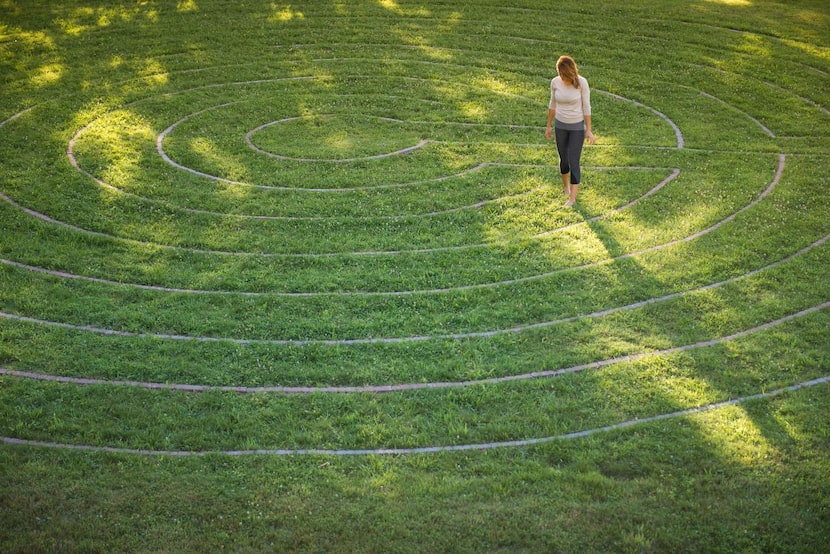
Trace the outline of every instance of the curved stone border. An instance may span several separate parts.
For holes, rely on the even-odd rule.
[[[75,156],[75,143],[82,133],[93,124],[89,123],[74,134],[67,147],[66,156],[73,168],[90,179],[103,188],[144,202],[187,213],[242,219],[251,219],[269,221],[323,221],[337,219],[399,220],[429,217],[478,208],[505,199],[519,196],[519,194],[487,200],[464,206],[417,214],[404,214],[388,216],[353,216],[346,218],[339,216],[271,216],[252,214],[233,214],[180,206],[165,201],[149,198],[121,189],[97,177],[82,167]],[[222,178],[181,165],[170,158],[162,146],[163,136],[159,135],[156,139],[156,149],[163,161],[176,168],[213,181],[268,190],[321,193],[345,193],[394,188],[401,188],[440,182],[467,176],[489,167],[530,167],[549,168],[550,166],[535,164],[517,164],[497,162],[482,162],[459,173],[410,182],[360,187],[338,188],[305,188],[258,185]],[[597,171],[618,170],[648,170],[669,169],[680,171],[676,168],[636,166],[627,167],[623,166],[608,167],[598,166],[593,168]],[[211,110],[242,103],[238,101],[213,106],[190,115],[175,123],[176,125],[196,115]],[[454,125],[463,125],[490,126],[516,128],[526,126],[518,125],[499,125],[456,123]],[[34,108],[29,108],[0,123],[0,128],[8,121],[15,119]],[[385,117],[376,117],[382,120],[406,122]],[[161,134],[164,134],[171,130],[171,126]],[[412,123],[430,123],[416,121]],[[454,123],[443,123],[448,126]]]
[[[229,256],[256,256],[270,258],[317,258],[351,256],[367,256],[398,255],[406,253],[430,253],[439,252],[444,249],[461,247],[430,248],[406,250],[307,253],[283,253],[220,251],[167,245],[114,236],[102,232],[86,230],[71,224],[54,219],[46,215],[22,206],[0,191],[0,199],[35,218],[92,236],[144,246],[152,246],[162,249],[199,254],[205,254]],[[711,226],[686,237],[602,261],[566,269],[584,268],[627,258],[690,241],[710,233],[736,218],[740,214],[754,206],[768,195],[779,182],[786,162],[786,156],[779,153],[779,163],[772,182],[754,200]],[[391,295],[402,294],[441,292],[451,290],[468,290],[492,286],[492,283],[481,284],[439,289],[426,289],[415,291],[405,291],[386,293]],[[509,284],[533,280],[559,273],[567,270],[562,270],[500,282],[495,284]]]
[[[256,344],[305,346],[310,345],[341,346],[365,344],[386,344],[420,342],[430,340],[461,340],[475,338],[486,338],[511,333],[519,333],[583,319],[596,318],[615,313],[669,300],[699,291],[711,290],[778,266],[823,244],[830,238],[830,234],[825,236],[797,252],[769,265],[754,270],[745,274],[688,291],[674,293],[645,300],[624,306],[607,309],[587,314],[493,330],[462,333],[400,337],[382,337],[339,339],[249,339],[226,337],[198,337],[182,335],[142,333],[100,328],[94,326],[78,325],[42,320],[30,317],[0,312],[0,318],[11,319],[36,324],[79,331],[91,332],[104,335],[134,338],[153,338],[163,340],[171,340],[205,342],[225,342],[235,344]]]
[[[232,252],[181,247],[141,241],[135,241],[141,244],[152,245],[162,248],[172,248],[195,253],[208,253],[226,255],[256,255],[269,257],[273,256],[292,257],[319,257],[349,255],[395,255],[405,253],[416,253],[435,252],[487,247],[488,244],[462,245],[447,247],[386,251],[373,251],[340,253],[330,252],[308,253],[256,253]],[[167,156],[163,149],[162,144],[165,134],[181,122],[201,113],[218,108],[235,104],[239,102],[230,102],[207,108],[185,117],[172,125],[157,137],[157,148],[161,156],[166,162],[179,168],[207,178],[231,182],[217,177],[213,177],[198,171],[179,165]],[[613,98],[639,106],[649,110],[664,120],[674,129],[677,141],[677,148],[682,150],[684,143],[682,133],[677,125],[663,113],[651,107],[641,103],[610,92],[598,90],[601,94],[605,94]],[[74,134],[67,149],[67,154],[73,167],[86,174],[98,183],[113,188],[84,170],[78,164],[73,152],[74,144],[82,132],[93,123],[90,123]],[[271,79],[225,84],[210,85],[203,87],[197,87],[191,90],[246,84],[254,84],[296,80],[313,80],[315,77],[299,77],[287,79]],[[117,240],[133,241],[134,239],[113,236],[102,233],[103,236],[109,236]],[[0,192],[0,198],[16,205],[12,200]],[[767,131],[772,133],[758,121],[751,117],[749,118]],[[42,214],[52,224],[58,221]],[[75,230],[81,229],[70,224],[64,224]],[[538,238],[550,233],[542,233],[531,238]],[[29,214],[38,214],[30,209]],[[181,91],[176,94],[181,94],[187,91]]]
[[[309,296],[303,293],[277,293],[263,292],[203,290],[174,288],[120,282],[98,278],[78,275],[24,264],[10,260],[0,258],[0,264],[6,265],[20,269],[61,278],[145,290],[174,293],[206,295],[249,296]],[[830,233],[798,251],[787,256],[777,261],[744,274],[696,289],[654,298],[630,305],[636,307],[650,303],[658,302],[681,296],[679,295],[720,287],[726,284],[778,266],[823,244],[830,238]],[[342,295],[346,296],[363,295],[370,296],[374,293],[327,293],[331,295]],[[597,313],[611,313],[606,311]]]
[[[146,203],[163,207],[170,210],[222,218],[247,219],[265,221],[305,221],[358,220],[396,220],[419,219],[444,215],[478,208],[505,200],[519,197],[528,194],[530,190],[514,194],[485,200],[466,205],[428,212],[382,216],[383,215],[353,216],[273,216],[254,214],[241,214],[220,212],[174,205],[168,202],[149,198],[123,190],[92,175],[77,165],[73,157],[71,162],[77,170],[93,180],[99,185],[120,194]],[[670,170],[674,173],[669,180],[660,183],[638,198],[608,213],[616,213],[633,205],[654,193],[679,175],[679,168],[648,166],[583,166],[594,171],[645,171]],[[423,184],[460,178],[483,170],[488,167],[504,167],[549,169],[550,166],[535,164],[519,164],[496,162],[483,162],[460,173],[415,183],[408,183],[399,186],[409,186],[415,184]],[[305,189],[309,191],[329,191],[346,192],[363,190],[359,188],[349,189]],[[602,215],[588,221],[594,221]]]
[[[228,184],[278,190],[287,190],[301,192],[347,192],[359,190],[369,190],[410,186],[433,181],[442,181],[452,176],[446,176],[428,180],[397,184],[335,189],[315,189],[296,187],[257,185],[215,176],[178,164],[167,156],[161,145],[163,138],[160,134],[157,138],[157,148],[163,160],[174,167],[204,178]],[[186,89],[164,94],[168,96],[185,94],[190,92],[213,88],[306,80],[318,80],[313,76],[298,76],[300,77],[265,79],[214,84]],[[668,123],[673,129],[677,138],[677,148],[682,149],[684,141],[679,127],[667,116],[654,108],[623,96],[601,90],[595,89],[597,93],[604,94],[623,102],[629,103],[647,109]],[[74,145],[80,135],[94,123],[93,120],[76,132],[70,140],[67,155],[74,167],[97,182],[98,179],[81,168],[74,156]],[[207,108],[189,115],[175,123],[162,133],[164,135],[181,122],[208,111],[240,103],[242,101],[234,101]],[[516,128],[534,128],[534,126],[501,124],[484,124],[476,123],[444,122],[443,125],[453,125]],[[492,90],[468,84],[468,88],[482,90],[498,95],[514,97],[531,102],[535,101],[525,96]],[[434,80],[412,77],[400,77],[401,79],[427,83]],[[141,99],[125,105],[133,105],[147,101],[150,99]],[[325,61],[344,60],[348,58],[332,58]],[[391,118],[381,118],[391,121],[402,121]],[[356,78],[361,75],[351,75]]]
[[[28,108],[14,114],[4,120],[0,120],[0,128],[24,115],[25,114],[33,110],[37,106],[33,106]]]
[[[729,335],[713,339],[665,349],[626,355],[565,368],[474,380],[448,382],[408,383],[392,385],[336,386],[230,386],[130,381],[64,376],[17,370],[0,367],[0,375],[6,375],[28,379],[82,385],[101,385],[195,392],[219,391],[243,393],[273,393],[296,394],[335,393],[383,393],[409,391],[423,389],[438,389],[459,388],[478,385],[503,383],[553,377],[599,368],[619,363],[634,361],[653,356],[662,356],[712,346],[731,341],[765,330],[830,307],[829,301],[763,324]]]
[[[47,448],[61,450],[73,450],[151,456],[196,457],[212,455],[237,456],[269,455],[274,456],[350,456],[426,454],[465,451],[483,451],[504,448],[529,447],[557,441],[570,440],[623,429],[664,420],[688,416],[757,400],[767,399],[803,389],[830,383],[830,375],[777,389],[683,410],[629,420],[601,427],[552,436],[496,442],[404,448],[352,449],[325,449],[321,448],[287,449],[220,450],[208,451],[138,449],[63,443],[7,437],[0,437],[0,442],[8,445]]]
[[[691,21],[668,20],[656,17],[651,17],[641,22],[646,25],[651,22],[669,23],[673,25],[679,24],[703,28],[708,32],[712,30],[733,34],[744,35],[760,35],[769,40],[777,42],[792,49],[792,42],[798,43],[804,46],[804,42],[794,41],[756,31],[750,31]],[[535,37],[525,37],[514,35],[499,34],[501,37],[528,43],[548,45],[558,47],[554,40]],[[407,63],[442,66],[450,65],[455,67],[485,69],[477,65],[453,63],[445,61],[403,60]],[[797,59],[786,59],[787,63],[793,64],[821,75],[828,75],[828,72]],[[360,58],[352,56],[347,58],[342,57],[332,58],[311,58],[315,62],[340,61],[349,60],[371,62],[377,62],[373,58]],[[314,43],[274,44],[273,49],[292,48],[319,48],[320,44]],[[417,50],[419,46],[403,45],[396,43],[384,43],[378,42],[371,45],[375,47]],[[468,55],[478,53],[470,48],[442,46],[441,51],[464,53]],[[508,11],[520,11],[524,13],[540,12],[536,9],[505,6],[501,9]],[[734,73],[745,79],[768,84],[750,74]],[[486,35],[475,33],[468,36],[490,40],[494,37],[492,33]],[[327,43],[330,48],[341,46],[355,47],[353,43]],[[647,38],[653,42],[668,43],[668,39],[652,36]],[[724,71],[716,66],[703,66],[714,71]],[[484,25],[490,24],[486,20],[476,20]],[[808,104],[815,102],[807,100]],[[693,68],[696,64],[690,64]],[[795,97],[804,100],[800,97]]]
[[[252,138],[254,134],[268,127],[301,119],[307,119],[311,117],[333,117],[333,114],[321,114],[316,116],[298,116],[286,118],[261,125],[247,132],[245,136],[245,142],[251,149],[260,154],[276,159],[289,161],[306,162],[337,163],[343,163],[372,160],[407,154],[417,150],[427,145],[432,141],[425,139],[412,146],[390,152],[368,156],[337,159],[294,157],[281,155],[267,151],[259,147],[254,143]],[[389,118],[376,118],[379,119],[391,121]]]
[[[711,99],[736,111],[757,125],[771,138],[775,138],[776,136],[773,131],[764,125],[756,118],[746,112],[711,94],[703,91],[698,90],[699,94],[707,98]],[[684,88],[690,88],[689,86]]]
[[[705,411],[720,407],[772,396],[824,383],[830,382],[830,375],[775,390],[681,411],[614,424],[609,426],[551,437],[475,445],[442,446],[407,449],[350,450],[324,450],[320,449],[300,450],[263,450],[227,451],[222,453],[230,455],[267,454],[330,454],[345,455],[368,454],[401,454],[433,452],[455,450],[477,450],[507,446],[524,446],[557,440],[574,438],[600,432],[625,428],[639,423],[653,421]],[[55,443],[1,437],[5,444],[22,444],[90,450],[100,450],[146,454],[195,455],[205,455],[211,452],[169,452],[75,445],[62,445]],[[682,136],[678,135],[678,139],[682,141]]]
[[[65,278],[112,285],[133,287],[141,289],[192,294],[210,294],[256,296],[270,295],[275,296],[309,296],[313,293],[276,293],[241,291],[221,291],[202,289],[191,289],[175,288],[114,281],[106,279],[73,274],[69,272],[52,270],[46,268],[25,264],[11,260],[0,258],[0,264],[7,265],[39,273]],[[577,226],[602,220],[611,215],[619,213],[635,205],[644,199],[654,194],[676,178],[681,172],[676,167],[669,176],[639,197],[623,205],[601,214],[576,223],[571,224],[535,235],[530,238],[542,238]],[[655,170],[667,168],[642,167],[626,168],[596,167],[597,171],[622,169],[639,170]],[[455,208],[447,211],[459,211],[469,208],[479,208],[499,200],[482,201],[467,207]],[[485,244],[454,247],[447,247],[440,250],[459,250],[491,246]],[[314,293],[321,295],[331,294],[352,295],[362,294],[367,296],[373,293],[347,293]],[[10,202],[4,194],[0,192],[0,199]],[[502,166],[507,164],[488,164]],[[517,195],[503,198],[511,198]]]
[[[418,294],[435,294],[466,290],[473,290],[508,286],[537,280],[568,272],[595,267],[634,257],[646,253],[660,250],[667,247],[691,241],[715,230],[759,202],[772,191],[780,179],[784,166],[785,158],[782,153],[776,176],[767,188],[754,200],[736,212],[710,227],[687,237],[638,251],[595,262],[539,274],[505,281],[445,288],[402,291],[374,292],[361,291],[274,293],[262,293],[278,296],[302,297],[325,296],[406,296]],[[97,278],[74,276],[68,273],[41,269],[41,272],[61,277],[83,279],[91,282],[108,283],[135,287],[148,290],[156,290],[168,292],[182,292],[196,294],[217,294],[216,292],[169,288],[135,284],[112,282]],[[25,269],[38,269],[7,260],[0,260],[3,263]],[[253,295],[258,293],[246,292],[233,293],[222,292],[218,294],[237,294]],[[16,205],[11,199],[0,193],[0,198]],[[826,236],[818,242],[825,242]]]
[[[596,92],[601,93],[622,101],[629,102],[633,104],[644,108],[650,111],[668,123],[674,131],[676,139],[676,149],[683,149],[685,142],[680,128],[667,116],[654,108],[641,103],[610,92],[598,90]]]
[[[233,214],[180,206],[164,201],[147,198],[121,189],[96,177],[80,167],[72,153],[70,161],[74,168],[94,181],[100,186],[126,196],[151,204],[162,206],[168,209],[196,214],[227,218],[284,221],[319,221],[342,220],[399,220],[425,218],[479,208],[505,199],[519,197],[527,192],[481,201],[468,205],[421,213],[384,216],[373,215],[369,216],[271,216],[252,214]],[[358,187],[338,189],[303,189],[308,192],[349,192],[386,187],[405,187],[449,180],[466,176],[490,167],[538,168],[545,169],[550,167],[537,164],[520,164],[496,162],[481,162],[475,166],[459,173],[427,180],[395,185],[383,185],[375,187]],[[668,181],[664,181],[634,201],[628,203],[621,208],[614,209],[611,213],[615,213],[631,206],[654,193],[679,175],[679,168],[639,166],[597,166],[590,168],[595,171],[628,170],[634,171],[653,170],[672,170],[674,174]],[[192,172],[197,171],[182,166],[183,170]],[[469,245],[474,248],[480,245]],[[273,188],[263,186],[260,188]]]

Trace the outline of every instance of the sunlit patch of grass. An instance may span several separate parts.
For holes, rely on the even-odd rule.
[[[751,6],[752,2],[749,0],[706,0],[704,1],[716,4],[721,4],[731,6],[737,6],[744,7]]]
[[[57,22],[64,33],[71,36],[77,36],[81,34],[95,29],[109,27],[114,24],[119,23],[128,23],[133,21],[142,12],[142,8],[130,9],[115,7],[83,7],[72,10],[66,17],[57,18]]]
[[[732,462],[744,465],[750,465],[754,463],[760,458],[778,458],[781,454],[763,435],[757,425],[742,407],[733,407],[724,409],[719,418],[713,420],[708,428],[706,436],[721,457]]]
[[[198,11],[198,5],[197,0],[179,0],[176,5],[176,9],[181,12],[193,12]]]
[[[414,8],[405,8],[400,5],[400,3],[395,0],[377,0],[377,3],[384,8],[393,12],[399,15],[410,16],[428,17],[432,15],[429,9],[425,7]]]
[[[63,73],[63,66],[57,63],[53,63],[39,68],[39,69],[32,73],[31,80],[32,85],[36,87],[43,87],[49,85],[54,84],[60,80]]]
[[[269,17],[269,21],[276,22],[286,22],[295,19],[303,19],[304,15],[303,12],[292,8],[291,5],[283,5],[272,3],[271,7],[273,11]]]

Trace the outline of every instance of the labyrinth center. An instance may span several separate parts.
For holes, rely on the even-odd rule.
[[[785,179],[799,163],[770,123],[693,81],[662,82],[659,92],[643,87],[599,61],[586,61],[599,144],[584,149],[584,183],[576,209],[564,209],[555,147],[543,137],[551,63],[523,61],[519,68],[477,66],[466,56],[446,65],[420,59],[408,49],[387,47],[387,58],[331,56],[315,45],[283,44],[261,64],[190,67],[117,84],[119,101],[75,106],[72,118],[63,113],[69,96],[17,110],[1,119],[0,136],[21,151],[21,159],[3,161],[2,216],[10,232],[2,250],[3,302],[1,322],[9,338],[43,343],[42,358],[5,353],[1,365],[9,388],[57,410],[59,423],[26,404],[4,440],[63,448],[110,448],[143,453],[398,453],[517,446],[705,409],[826,382],[825,375],[787,373],[771,390],[749,374],[739,390],[721,389],[715,375],[747,349],[786,347],[776,330],[811,324],[821,333],[829,303],[823,290],[802,291],[801,309],[784,311],[776,299],[798,285],[792,267],[806,257],[818,268],[827,262],[826,234],[793,239],[781,231],[802,213],[783,210],[771,200],[785,193],[790,204],[806,202]],[[75,395],[90,407],[86,414],[59,410],[64,394]],[[635,376],[641,390],[614,390],[616,373]],[[126,426],[97,428],[97,417],[115,412]],[[585,406],[582,418],[560,418],[558,412],[578,402]],[[805,112],[827,119],[827,110],[790,96]],[[32,173],[21,170],[35,155],[48,161]],[[765,88],[750,76],[734,74],[744,88]],[[687,402],[701,388],[707,389],[708,405]],[[137,412],[160,412],[170,411],[139,425]],[[70,353],[78,348],[90,353],[79,362]],[[213,404],[221,407],[201,432]],[[757,233],[768,235],[764,248],[756,245]],[[725,359],[708,353],[723,348]]]
[[[407,121],[382,115],[346,114],[288,115],[272,122],[258,123],[274,113],[272,97],[285,97],[283,88],[267,93],[265,106],[250,108],[240,117],[239,101],[213,105],[185,115],[170,125],[154,139],[159,157],[175,170],[189,173],[238,196],[270,190],[269,201],[258,203],[256,211],[232,214],[238,219],[325,220],[347,220],[351,201],[359,199],[362,219],[399,220],[444,216],[448,213],[476,210],[493,203],[496,207],[485,213],[484,225],[497,227],[504,213],[521,209],[521,202],[531,195],[538,197],[550,174],[550,145],[538,144],[539,127],[523,123],[478,123],[466,121]],[[104,187],[132,194],[151,204],[174,203],[166,198],[152,198],[135,189],[147,186],[140,182],[116,184],[84,166],[85,143],[115,132],[102,117],[74,136],[69,152],[73,164]],[[487,246],[479,231],[478,243],[428,236],[429,244],[413,243],[407,236],[371,237],[394,244],[409,244],[410,248],[399,248],[386,251],[460,249]],[[314,193],[332,207],[328,211],[286,210],[279,203],[286,191]],[[400,189],[416,189],[413,194],[428,195],[422,202],[438,208],[431,211],[407,211],[393,204],[400,195]],[[620,205],[595,206],[597,218],[637,200],[647,189],[620,190]],[[660,167],[631,168],[647,174],[637,186],[654,185],[677,169]],[[347,185],[329,189],[306,174],[344,174]],[[624,104],[636,119],[652,117],[648,109],[618,97],[609,101]],[[502,167],[500,174],[511,175],[512,183],[498,183],[503,189],[492,191],[491,167]],[[227,212],[212,211],[203,206],[186,207],[177,199],[178,209],[213,216],[227,216]],[[401,114],[405,107],[377,102],[371,106],[376,112]],[[612,181],[621,181],[627,167],[598,168],[613,175]],[[294,169],[304,177],[274,182],[274,175],[281,175]],[[557,229],[545,221],[539,223],[540,235],[550,234]],[[299,248],[292,252],[260,252],[266,254],[320,254]],[[661,139],[672,135],[671,121],[665,121]],[[447,191],[456,193],[448,203],[436,204]],[[537,109],[528,98],[512,98],[512,102],[521,102]],[[93,143],[92,148],[107,150],[107,141]],[[376,204],[386,215],[369,215]],[[339,249],[325,254],[350,254],[358,252]],[[522,172],[534,171],[537,181],[530,181]],[[363,129],[376,135],[370,139],[359,136]],[[449,149],[452,153],[451,164],[441,158]],[[98,163],[112,171],[112,159]],[[420,169],[420,179],[412,180],[414,167]],[[418,221],[418,228],[438,226]],[[243,133],[245,123],[258,126]],[[454,198],[463,194],[462,201],[474,203],[460,204]],[[678,131],[670,140],[683,141]],[[336,95],[334,102],[343,103],[343,95]],[[383,165],[368,164],[383,158]],[[287,82],[301,82],[307,91],[308,80]],[[241,144],[240,136],[245,135],[246,148]],[[434,100],[426,103],[437,111]],[[514,194],[499,196],[503,190]],[[375,184],[365,184],[368,176]],[[223,117],[211,119],[218,112]]]

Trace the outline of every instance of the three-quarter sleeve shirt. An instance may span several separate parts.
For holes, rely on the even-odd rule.
[[[580,85],[578,89],[564,82],[558,75],[551,82],[551,92],[549,109],[556,109],[555,120],[567,124],[576,124],[584,121],[585,116],[591,116],[590,89],[587,80],[581,76],[577,76]]]

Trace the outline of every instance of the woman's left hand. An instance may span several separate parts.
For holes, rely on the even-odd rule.
[[[588,143],[593,145],[596,141],[594,134],[590,131],[589,130],[586,134],[586,138]]]

